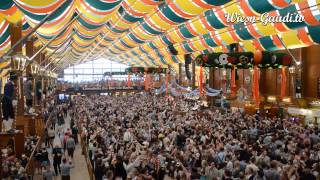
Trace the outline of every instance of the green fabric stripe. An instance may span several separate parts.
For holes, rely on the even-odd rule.
[[[89,4],[91,4],[89,5],[101,11],[107,11],[112,9],[121,3],[121,0],[120,0],[116,2],[111,3],[105,2],[103,2],[99,0],[84,0]]]

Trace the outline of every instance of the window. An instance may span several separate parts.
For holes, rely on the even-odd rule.
[[[111,61],[107,59],[99,59],[97,60],[83,63],[78,65],[72,66],[64,70],[64,81],[75,83],[94,81],[99,81],[103,79],[103,78],[107,79],[102,75],[106,72],[123,72],[128,66],[126,65]],[[115,77],[118,79],[124,79],[128,77],[124,74],[123,76]]]

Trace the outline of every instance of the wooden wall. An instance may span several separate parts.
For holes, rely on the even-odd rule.
[[[303,63],[302,72],[302,93],[303,97],[313,98],[317,98],[318,94],[318,90],[317,83],[319,77],[320,79],[320,45],[316,45],[318,46],[313,46],[305,48],[302,48],[302,59]]]
[[[320,77],[320,45],[315,45],[309,47],[290,50],[295,57],[299,60],[301,59],[302,61],[301,82],[302,80],[302,96],[308,98],[317,98],[318,92],[317,82]],[[260,96],[280,96],[281,88],[281,69],[260,69]],[[249,69],[237,69],[237,75],[238,77],[236,81],[237,87],[238,88],[242,87],[246,88],[249,93],[251,90],[252,77]],[[287,78],[286,85],[286,96],[294,96],[295,90],[294,82],[296,75],[289,73],[289,69],[286,69],[286,74]],[[221,89],[223,86],[223,82],[221,79],[222,73],[222,69],[217,68],[213,68],[213,83],[213,88],[217,89]],[[245,81],[245,77],[249,76],[251,81],[248,85]],[[281,52],[288,53],[282,50]]]

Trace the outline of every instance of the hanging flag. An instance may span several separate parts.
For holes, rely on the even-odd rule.
[[[259,88],[259,73],[258,68],[255,64],[253,71],[253,84],[252,82],[253,88],[252,86],[253,90],[252,88],[253,95],[253,98],[255,102],[256,106],[259,106],[260,101]]]
[[[165,81],[166,89],[166,96],[169,97],[169,86],[168,88],[169,82],[169,73],[166,73],[166,83]]]
[[[231,88],[232,96],[236,96],[236,67],[234,64],[232,68],[231,79]]]
[[[146,72],[145,74],[145,78],[144,83],[145,89],[146,91],[149,90],[150,86],[149,88],[150,81],[149,83],[150,78],[149,80],[149,76]]]
[[[287,81],[286,72],[286,68],[284,67],[282,67],[281,76],[281,99],[283,99],[286,95],[286,87]]]

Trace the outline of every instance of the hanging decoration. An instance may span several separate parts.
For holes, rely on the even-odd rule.
[[[168,68],[163,68],[147,67],[130,67],[126,69],[125,72],[128,73],[157,73],[162,74],[166,73],[166,69]]]
[[[187,88],[188,87],[183,87],[179,85],[174,81],[171,81],[171,83],[163,83],[161,87],[158,89],[154,89],[154,92],[158,95],[163,93],[165,92],[167,93],[165,94],[170,93],[171,96],[176,97],[187,97],[187,98],[200,96],[200,87],[192,91]],[[222,91],[221,90],[211,89],[207,84],[204,88],[203,86],[203,95],[207,96],[214,97],[222,95]],[[165,87],[168,85],[168,88]],[[186,93],[183,93],[184,92]]]
[[[166,92],[166,97],[169,97],[169,81],[170,75],[168,71],[166,74],[166,80],[165,78],[166,82],[165,80]]]
[[[236,82],[236,67],[234,64],[231,70],[231,94],[233,97],[236,96],[236,92],[237,94],[236,89],[237,89]]]
[[[145,76],[144,83],[145,89],[147,92],[150,88],[150,78],[149,73],[148,75],[145,71]]]
[[[258,67],[255,65],[253,68],[253,81],[252,85],[253,99],[255,102],[256,106],[259,106],[260,101],[259,86],[259,76],[260,78]]]
[[[270,67],[277,68],[280,66],[291,66],[292,64],[292,57],[284,53],[275,53],[269,52],[263,51],[260,58],[255,56],[257,55],[251,52],[242,52],[222,53],[218,53],[202,54],[197,57],[196,60],[197,65],[204,67],[211,67],[228,68],[232,68],[234,67],[246,69],[251,67],[254,65],[258,65],[258,67],[263,68],[268,68]]]
[[[282,67],[281,72],[281,99],[283,99],[286,95],[286,89],[287,81],[286,68],[284,67]]]
[[[174,1],[144,0],[51,0],[3,0],[0,5],[0,56],[9,50],[11,42],[8,30],[9,22],[22,22],[23,35],[27,33],[49,14],[59,7],[58,11],[33,34],[37,38],[36,46],[45,45],[56,34],[61,34],[45,50],[48,54],[73,38],[70,48],[65,49],[65,53],[57,52],[51,57],[55,60],[65,56],[71,63],[85,62],[101,57],[111,57],[116,61],[136,67],[155,67],[170,65],[177,70],[177,63],[183,63],[185,54],[192,54],[196,57],[204,51],[222,53],[215,57],[211,53],[200,62],[200,66],[231,68],[234,64],[238,68],[252,68],[253,64],[261,68],[275,68],[281,66],[288,66],[286,61],[291,61],[290,57],[277,55],[275,60],[263,52],[282,49],[286,47],[290,49],[308,46],[320,43],[319,35],[320,31],[319,0],[262,0],[258,3],[254,0],[245,0],[235,3],[230,0],[178,0]],[[226,13],[230,14],[235,13],[242,17],[251,16],[260,16],[264,13],[268,13],[270,17],[284,16],[289,13],[294,13],[305,18],[305,22],[285,22],[262,24],[262,22],[248,23],[230,23],[225,16]],[[227,53],[229,44],[239,43],[243,52],[257,51],[257,53],[232,55]],[[79,14],[81,16],[65,29],[67,24]],[[70,63],[59,63],[62,69]],[[68,35],[73,31],[77,32],[72,38]],[[0,63],[7,60],[1,58]],[[176,50],[171,52],[173,46]]]

